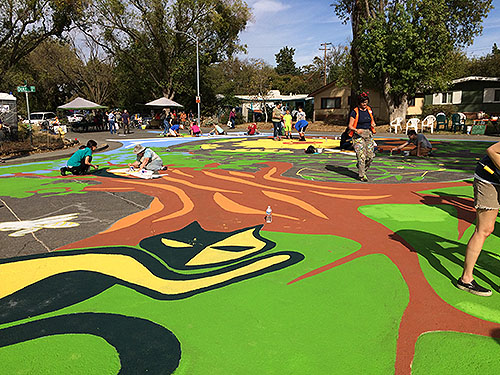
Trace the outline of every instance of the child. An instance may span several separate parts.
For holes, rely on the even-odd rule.
[[[299,134],[299,141],[305,141],[305,131],[308,125],[308,122],[305,120],[299,120],[295,125],[295,127]]]
[[[176,124],[174,125],[170,126],[168,136],[171,137],[176,137],[180,136],[179,129],[184,129],[184,127],[183,125]]]
[[[247,129],[246,135],[253,135],[260,134],[257,130],[257,124],[255,123],[253,123],[249,125]]]
[[[219,125],[215,124],[214,123],[213,130],[209,132],[209,135],[224,135],[225,133],[224,131]]]
[[[200,136],[202,133],[200,127],[194,122],[192,122],[190,126],[190,132],[191,136]]]
[[[88,140],[86,147],[82,147],[73,154],[68,161],[66,166],[61,168],[60,172],[62,176],[66,176],[66,172],[70,172],[74,175],[83,175],[89,173],[91,167],[97,169],[98,165],[91,164],[92,157],[92,153],[97,147],[97,143],[93,140]]]
[[[283,117],[284,124],[285,136],[286,138],[290,139],[292,138],[291,134],[292,122],[292,117],[289,110],[287,108],[286,113]]]
[[[417,146],[410,150],[409,154],[413,156],[427,156],[431,155],[432,151],[432,145],[425,136],[421,133],[417,134],[415,130],[411,129],[408,133],[409,140],[403,144],[392,149],[391,152],[402,149],[410,144]]]

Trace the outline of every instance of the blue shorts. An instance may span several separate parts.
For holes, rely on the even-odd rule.
[[[305,120],[299,120],[295,125],[295,129],[299,132],[305,132],[306,129],[308,125],[308,122]]]

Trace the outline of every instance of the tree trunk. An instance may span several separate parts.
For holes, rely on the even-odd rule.
[[[351,97],[349,113],[352,111],[357,104],[356,102],[357,94],[361,92],[362,89],[361,74],[359,62],[359,53],[357,40],[358,40],[360,21],[361,23],[361,16],[362,6],[358,0],[354,0],[354,3],[352,7],[351,14],[352,39],[350,54],[351,54],[352,75],[351,92]],[[347,123],[349,120],[349,116],[347,116]]]
[[[408,106],[408,98],[407,94],[395,95],[390,92],[391,88],[391,84],[388,76],[386,76],[384,80],[383,91],[383,95],[387,105],[389,117],[389,121],[393,121],[395,118],[400,117],[404,120],[402,121],[405,122]]]

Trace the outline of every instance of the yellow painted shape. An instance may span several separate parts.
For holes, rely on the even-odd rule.
[[[273,166],[263,177],[263,178],[270,181],[288,184],[292,185],[303,186],[311,188],[325,189],[330,190],[334,190],[338,191],[339,190],[360,191],[369,190],[362,188],[338,188],[326,186],[316,185],[311,184],[313,183],[308,183],[304,182],[288,180],[288,179],[272,177],[276,172],[277,168]]]
[[[231,193],[242,194],[242,192],[241,191],[237,191],[227,190],[219,188],[196,184],[183,180],[165,176],[161,178],[163,179],[172,182],[180,183],[181,184],[198,189],[203,190],[215,192],[219,191],[220,192]]]
[[[195,177],[182,171],[177,169],[174,169],[170,171],[173,172],[173,173],[181,175],[185,177],[193,178]]]
[[[115,223],[109,228],[101,233],[107,233],[116,231],[121,229],[130,227],[134,225],[145,218],[153,215],[163,210],[164,206],[156,196],[151,203],[148,209],[130,215],[126,217],[119,220]]]
[[[228,170],[229,174],[236,176],[248,178],[255,178],[255,175],[248,173],[239,172],[235,171],[229,171]]]
[[[2,278],[0,285],[0,298],[5,297],[19,290],[49,277],[66,272],[77,271],[89,271],[103,274],[168,295],[181,294],[208,287],[254,272],[259,271],[267,267],[287,261],[290,257],[286,255],[276,255],[272,257],[258,260],[240,268],[221,274],[203,278],[188,280],[171,280],[158,277],[142,264],[131,257],[119,254],[82,254],[80,255],[63,255],[55,257],[40,258],[1,264],[0,271]]]
[[[241,183],[242,184],[261,188],[277,190],[289,192],[297,192],[297,191],[284,188],[279,188],[271,186],[268,186],[253,182],[234,177],[222,175],[220,175],[207,171],[203,171],[204,174],[208,176],[216,178],[233,182]]]
[[[171,214],[161,218],[155,220],[152,222],[157,222],[166,220],[182,216],[190,212],[194,209],[194,204],[187,194],[181,189],[177,187],[169,185],[159,184],[154,184],[154,187],[176,194],[179,198],[183,204],[183,208]],[[147,182],[135,181],[128,181],[129,184],[135,184],[140,185],[151,186],[151,183]]]
[[[238,259],[258,251],[264,247],[266,243],[253,235],[254,228],[236,234],[221,241],[206,247],[206,248],[189,261],[186,265],[193,266],[217,263]],[[252,248],[247,250],[236,252],[222,250],[214,248],[217,246],[247,246]]]
[[[174,240],[165,238],[162,238],[161,241],[164,245],[171,247],[182,248],[191,248],[194,247],[190,244]]]
[[[308,138],[307,142],[303,142],[292,140],[275,141],[270,138],[257,138],[253,139],[246,139],[234,142],[231,149],[225,150],[223,151],[246,152],[244,151],[257,152],[273,152],[287,150],[304,150],[307,146],[312,145],[317,148],[335,148],[340,146],[340,141],[335,139],[313,138]],[[217,149],[221,147],[216,143],[209,143],[201,146],[201,149],[208,150]]]
[[[215,193],[213,197],[215,202],[223,209],[229,212],[237,213],[242,214],[253,214],[260,215],[264,216],[265,214],[262,210],[258,210],[250,207],[244,206],[238,203],[233,201],[230,199],[219,193]],[[273,216],[278,217],[289,219],[297,221],[300,220],[298,218],[286,215],[275,213],[273,213]]]
[[[391,197],[392,195],[367,196],[365,195],[350,195],[338,194],[322,192],[314,191],[310,191],[317,194],[334,198],[346,199],[351,200],[366,200],[381,199]]]
[[[273,199],[285,202],[299,207],[313,214],[314,215],[324,219],[328,219],[328,217],[321,212],[321,211],[310,204],[292,196],[287,195],[279,193],[268,191],[263,191],[263,194]]]

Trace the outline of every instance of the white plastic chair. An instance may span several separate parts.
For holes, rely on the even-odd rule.
[[[408,120],[406,124],[406,134],[408,133],[408,129],[414,129],[418,134],[418,127],[420,120],[417,118],[412,118]]]
[[[428,115],[423,121],[422,119],[421,125],[422,133],[426,127],[430,129],[431,134],[433,133],[433,129],[436,123],[436,117],[432,115]]]
[[[399,127],[402,133],[402,125],[403,119],[400,117],[398,117],[396,118],[390,122],[390,127],[389,131],[391,132],[391,131],[394,127],[394,131],[396,135]]]

